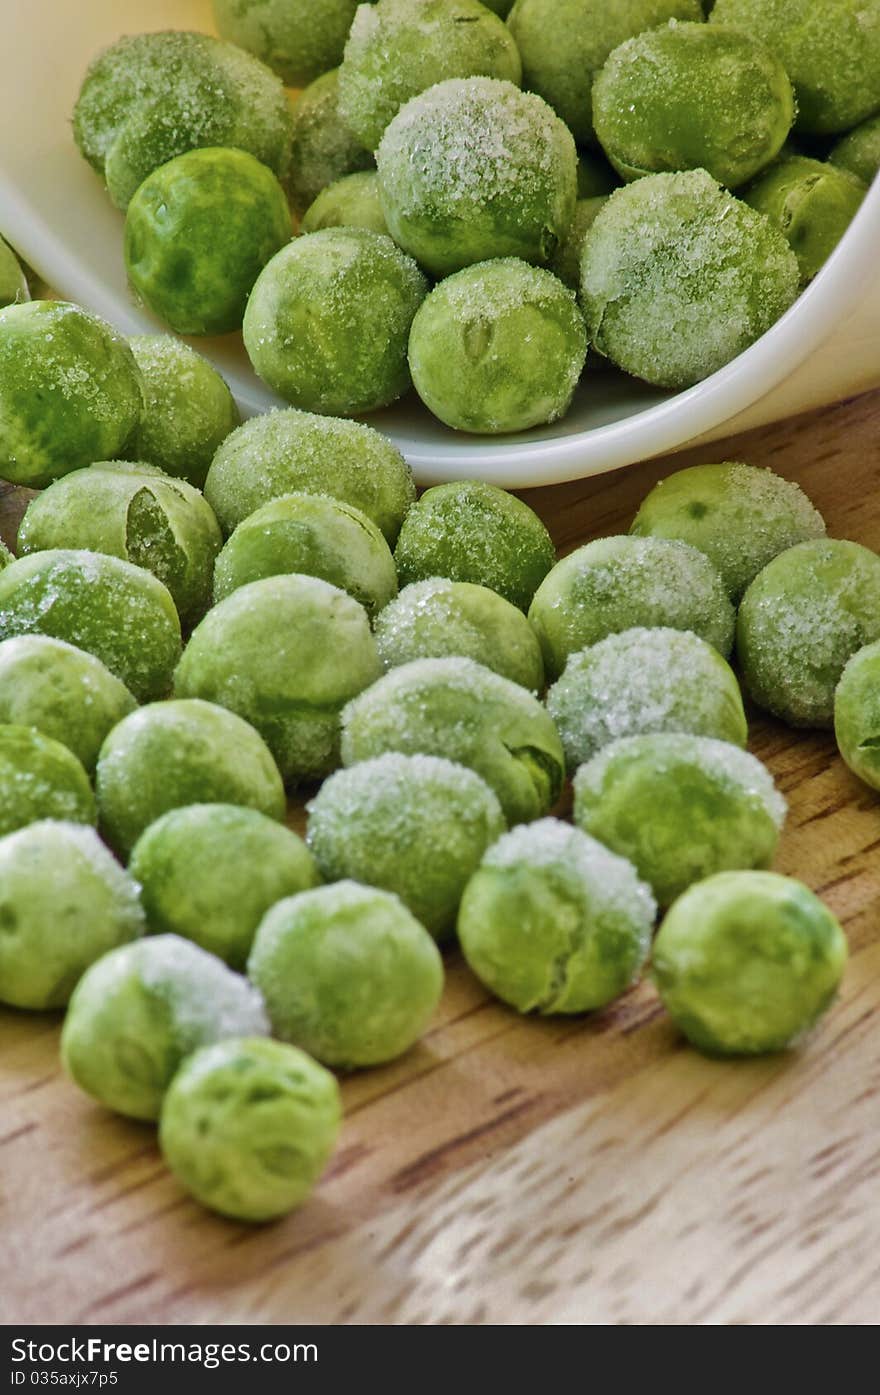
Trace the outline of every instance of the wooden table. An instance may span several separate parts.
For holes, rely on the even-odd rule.
[[[797,1053],[749,1062],[712,1063],[683,1045],[646,982],[601,1014],[572,1020],[523,1020],[487,998],[454,953],[448,959],[448,987],[432,1029],[419,1047],[395,1065],[349,1078],[344,1085],[346,1120],[338,1153],[313,1199],[281,1224],[251,1229],[209,1215],[186,1197],[161,1163],[152,1129],[111,1116],[79,1094],[59,1073],[57,1017],[0,1011],[0,1194],[4,1264],[0,1316],[5,1322],[646,1323],[870,1323],[880,1318],[880,1022],[880,801],[844,769],[829,734],[798,734],[755,716],[750,746],[769,764],[792,806],[777,865],[821,893],[846,926],[853,954],[841,998],[815,1035]],[[739,457],[798,479],[827,518],[831,532],[880,549],[880,393],[710,448],[530,496],[564,552],[590,537],[625,530],[640,499],[657,478],[689,462]]]

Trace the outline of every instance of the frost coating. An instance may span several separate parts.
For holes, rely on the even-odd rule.
[[[348,1068],[381,1064],[406,1052],[426,1029],[444,987],[442,960],[432,938],[395,895],[346,880],[283,900],[270,911],[260,925],[248,963],[248,975],[263,995],[274,1034],[301,1046],[327,1065]]]
[[[340,113],[367,149],[375,150],[387,125],[407,101],[443,80],[479,75],[520,84],[522,72],[518,50],[507,25],[475,0],[380,0],[375,4],[360,4],[348,35],[340,71]]]
[[[797,261],[779,229],[722,189],[704,169],[684,173],[651,175],[614,192],[595,220],[585,239],[581,265],[581,301],[594,347],[620,368],[657,386],[682,390],[714,373],[760,338],[793,303],[800,285]]]
[[[162,1106],[159,1137],[164,1159],[179,1181],[204,1205],[236,1220],[269,1221],[293,1209],[307,1197],[333,1151],[340,1121],[339,1089],[333,1076],[304,1053],[287,1045],[262,1039],[236,1038],[199,1049],[185,1062],[171,1084]]]
[[[737,654],[746,689],[757,704],[797,727],[831,727],[835,689],[847,662],[860,648],[880,638],[880,556],[856,543],[836,540],[815,540],[799,544],[780,554],[755,578],[742,600],[737,623]]]
[[[657,732],[678,732],[717,738],[744,747],[748,733],[739,687],[733,672],[716,650],[692,633],[666,628],[635,628],[609,637],[569,658],[563,673],[547,694],[547,707],[563,741],[570,772],[618,738]]]
[[[461,271],[443,280],[426,298],[414,319],[409,341],[409,362],[416,391],[436,417],[455,429],[490,434],[518,431],[559,419],[567,410],[586,361],[587,333],[573,293],[552,274],[513,258],[499,258]]]
[[[238,409],[226,382],[209,362],[173,335],[135,335],[129,343],[143,380],[144,411],[140,424],[127,442],[122,453],[126,459],[149,462],[173,476],[182,478],[198,488],[202,487],[213,456],[223,441],[241,423]]]
[[[498,800],[486,784],[470,770],[445,759],[389,753],[332,774],[309,805],[308,844],[326,881],[350,879],[395,893],[436,939],[452,932],[461,893],[487,847],[507,828]]]
[[[159,1117],[163,1096],[182,1061],[200,1046],[229,1038],[269,1034],[263,1001],[251,985],[210,953],[175,935],[158,935],[112,951],[96,962],[81,980],[71,1000],[61,1037],[62,1063],[79,1087],[113,1111],[135,1118],[153,1120]]]
[[[467,657],[536,693],[544,687],[543,662],[537,638],[521,611],[488,587],[436,578],[410,584],[376,617],[375,634],[379,657],[388,669],[423,658]]]
[[[346,175],[374,167],[373,156],[362,147],[339,113],[338,104],[339,73],[337,68],[314,80],[301,94],[293,107],[292,120],[291,168],[288,183],[292,207],[301,216],[323,189]]]
[[[0,1001],[18,1007],[43,1011],[64,1006],[82,974],[105,953],[141,935],[145,927],[136,884],[121,869],[93,830],[70,822],[43,820],[0,839]]]
[[[752,755],[728,743],[706,737],[662,733],[625,738],[608,745],[578,770],[574,782],[574,822],[614,851],[631,860],[664,907],[693,883],[725,869],[767,867],[774,855],[787,807],[766,768]]]
[[[443,81],[407,103],[388,126],[377,152],[382,208],[393,238],[437,277],[490,258],[512,256],[540,264],[548,263],[571,225],[577,196],[577,156],[572,136],[542,99],[507,82],[480,77]]]
[[[556,729],[544,708],[528,691],[466,658],[423,659],[392,670],[344,709],[342,720],[341,758],[347,767],[390,751],[441,756],[471,768],[495,791],[508,823],[524,822],[546,813],[560,795],[564,773],[564,755]]]
[[[273,498],[299,492],[330,495],[362,511],[377,524],[391,546],[416,495],[412,472],[395,445],[377,431],[362,423],[324,417],[291,409],[271,412],[248,420],[227,438],[214,458],[205,485],[205,493],[227,537],[240,522]]]
[[[720,574],[732,601],[736,604],[751,581],[777,555],[794,544],[825,535],[825,522],[796,482],[786,480],[767,469],[736,462],[688,467],[658,482],[643,501],[629,532],[634,535],[671,539],[687,543],[705,553]]]
[[[691,630],[726,657],[732,645],[735,616],[718,573],[707,558],[695,548],[675,541],[620,536],[599,539],[576,550],[556,565],[536,592],[528,615],[541,643],[547,673],[553,680],[560,675],[570,655],[614,633],[638,627]]]
[[[210,703],[195,700],[154,703],[134,712],[113,729],[101,749],[95,776],[101,831],[115,850],[127,855],[143,831],[168,810],[192,804],[217,802],[246,805],[280,821],[286,810],[282,781],[267,747],[254,729],[234,714]]]
[[[638,878],[634,867],[579,830],[552,818],[514,829],[491,847],[465,891],[458,919],[459,940],[470,967],[492,992],[522,1012],[575,1013],[596,1009],[613,1000],[636,980],[648,953],[656,905],[649,888]]]
[[[287,86],[300,87],[334,67],[341,59],[346,38],[359,0],[217,0],[213,0],[213,11],[218,33],[254,55],[276,72]]]
[[[28,725],[0,725],[0,837],[42,818],[89,824],[96,823],[95,801],[86,772],[78,760],[66,746]]]

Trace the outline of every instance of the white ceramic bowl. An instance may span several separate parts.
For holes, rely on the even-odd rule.
[[[369,419],[399,444],[422,483],[473,476],[511,487],[526,487],[585,477],[700,441],[713,439],[858,393],[880,384],[880,184],[878,180],[845,239],[815,282],[777,325],[744,355],[696,387],[678,395],[665,394],[614,373],[587,374],[568,415],[559,423],[515,436],[488,439],[449,431],[412,398]],[[121,34],[168,28],[212,30],[210,0],[6,0],[2,7],[3,81],[0,85],[0,231],[59,293],[105,316],[126,334],[155,330],[157,321],[133,303],[126,286],[122,254],[122,218],[72,143],[70,116],[84,69],[94,54]],[[254,377],[237,335],[192,342],[222,370],[246,415],[279,403]]]

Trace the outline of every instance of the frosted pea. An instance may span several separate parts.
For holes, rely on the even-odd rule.
[[[1,724],[0,729],[0,837],[36,821],[48,819],[87,824],[96,823],[95,801],[87,775],[81,763],[66,746],[29,725]]]
[[[491,992],[522,1013],[569,1014],[599,1009],[621,994],[636,980],[648,954],[656,906],[652,895],[631,864],[575,828],[552,818],[511,830],[490,848],[465,890],[458,918],[458,933],[468,965]]]
[[[444,80],[479,75],[506,80],[518,85],[523,74],[519,54],[509,29],[496,14],[475,0],[378,0],[376,4],[359,4],[346,43],[340,71],[340,113],[365,147],[375,151],[388,124],[407,101]]]
[[[274,1035],[300,1046],[327,1065],[346,1069],[384,1064],[407,1051],[424,1032],[441,996],[444,975],[441,957],[432,938],[394,894],[344,880],[279,902],[261,921],[248,963],[248,976],[263,995]]]
[[[442,281],[427,297],[413,320],[409,343],[409,361],[415,389],[436,417],[455,429],[485,434],[515,432],[559,419],[567,411],[586,359],[587,339],[583,319],[572,292],[550,273],[513,258],[500,258],[468,267]]]
[[[287,183],[293,208],[300,216],[306,211],[323,189],[349,174],[374,168],[373,155],[363,148],[338,111],[339,71],[334,69],[311,82],[296,100],[292,113],[291,169]]]
[[[782,1050],[793,1045],[816,1023],[834,999],[848,958],[847,942],[843,930],[828,908],[802,883],[767,871],[721,872],[687,891],[669,911],[654,942],[652,973],[665,1007],[686,1038],[698,1049],[712,1055],[752,1055]]]
[[[160,1117],[159,1142],[165,1161],[180,1183],[203,1205],[237,1221],[265,1222],[278,1218],[301,1204],[311,1191],[334,1149],[341,1113],[338,1084],[332,1074],[295,1047],[259,1038],[232,1038],[198,1050],[185,1060],[166,1093]]]
[[[738,29],[753,36],[773,50],[784,65],[794,85],[797,102],[796,130],[807,133],[833,133],[845,131],[875,112],[880,104],[880,0],[778,0],[716,0],[708,22]]]
[[[687,544],[661,539],[618,536],[598,539],[573,551],[551,570],[536,592],[528,614],[541,644],[547,674],[556,680],[571,655],[615,633],[636,628],[666,628],[691,630],[726,657],[732,646],[735,615],[717,571],[705,555]]]
[[[388,669],[423,658],[467,657],[536,693],[544,687],[543,660],[537,639],[523,612],[488,587],[433,578],[408,585],[376,618],[375,635],[380,658]]]
[[[829,159],[831,164],[856,176],[866,184],[871,184],[880,170],[880,112],[856,127],[837,142],[830,152]]]
[[[577,155],[571,133],[539,96],[521,91],[509,81],[478,77],[443,81],[407,103],[385,130],[377,155],[381,204],[392,237],[435,277],[442,277],[477,262],[498,257],[517,257],[540,265],[550,262],[571,224],[577,196]]]
[[[2,237],[0,237],[0,309],[12,303],[19,303],[31,299],[25,274],[14,253]]]
[[[93,772],[101,745],[111,729],[137,706],[133,695],[96,657],[63,641],[38,634],[30,634],[7,639],[0,643],[0,722],[30,726],[68,748],[89,772]]]
[[[397,593],[397,580],[393,557],[379,528],[362,512],[334,498],[305,494],[292,494],[266,503],[238,525],[217,558],[214,574],[214,598],[217,603],[243,585],[278,574],[297,573],[319,577],[351,595],[374,617]]]
[[[581,266],[581,301],[593,347],[619,367],[653,385],[680,390],[715,373],[764,334],[794,302],[801,280],[797,260],[782,233],[765,218],[722,189],[704,169],[647,176],[614,192],[596,218],[584,241]]]
[[[779,161],[763,173],[744,191],[743,198],[751,207],[764,214],[782,230],[798,259],[802,281],[807,283],[818,273],[845,233],[863,201],[867,191],[866,185],[855,176],[828,163],[798,155],[792,155]]]
[[[555,550],[549,533],[537,514],[514,495],[482,481],[458,481],[428,489],[406,515],[394,553],[401,585],[437,577],[485,586],[498,593],[524,610],[555,561]]]
[[[0,919],[4,928],[0,940],[0,1001],[15,1007],[41,1011],[64,1007],[82,974],[105,953],[143,934],[145,920],[139,903],[137,886],[116,862],[92,829],[54,818],[38,821],[0,839]]]
[[[836,689],[834,699],[834,728],[839,751],[849,768],[871,788],[880,789],[880,642],[874,642],[860,650],[848,661]]]
[[[148,462],[173,476],[182,478],[197,488],[201,488],[214,455],[223,441],[240,424],[240,414],[228,386],[213,366],[194,350],[171,335],[134,336],[129,343],[142,377],[145,403],[142,418],[121,454],[129,460]]]
[[[260,506],[280,496],[299,493],[330,495],[356,508],[374,521],[392,547],[416,494],[412,472],[397,448],[383,435],[366,424],[287,409],[251,418],[228,437],[216,454],[205,483],[205,493],[226,535]]]
[[[169,690],[173,670],[181,651],[180,621],[168,588],[144,568],[105,554],[82,550],[54,549],[22,557],[0,571],[0,640],[24,634],[44,634],[67,642],[96,656],[130,691],[139,702],[159,698]]]
[[[281,778],[269,751],[256,731],[235,714],[205,701],[175,701],[147,705],[125,718],[111,732],[103,744],[95,772],[100,828],[112,848],[126,856],[144,831],[167,811],[192,804],[223,803],[244,805],[281,821],[286,807]]]
[[[151,933],[174,933],[196,943],[237,969],[243,969],[261,918],[277,901],[318,884],[320,879],[314,860],[297,834],[258,809],[223,803],[197,803],[169,810],[149,825],[135,843],[128,869],[140,886],[141,901]]]
[[[175,694],[181,698],[203,698],[239,714],[262,734],[287,783],[322,778],[339,764],[340,714],[344,705],[370,685],[382,671],[366,610],[339,588],[317,578],[296,574],[266,578],[238,588],[211,611],[194,631],[175,675]]]
[[[140,419],[143,408],[143,392],[140,374],[128,344],[107,323],[72,304],[42,300],[10,305],[0,311],[0,479],[38,489],[70,471],[119,453]]]
[[[341,58],[346,39],[359,0],[213,0],[213,11],[218,34],[251,53],[275,71],[287,86],[300,87],[337,65]]]
[[[180,1065],[200,1046],[233,1037],[267,1035],[268,1025],[262,1001],[250,984],[216,957],[177,935],[152,936],[110,951],[91,966],[77,985],[61,1033],[62,1065],[78,1087],[112,1111],[137,1119],[152,1120],[159,1118],[163,1097]]]
[[[475,771],[496,793],[508,823],[524,822],[546,813],[558,799],[564,776],[564,753],[553,722],[536,698],[520,687],[467,658],[422,659],[393,669],[346,707],[342,720],[342,760],[347,767],[394,750],[406,755],[426,754],[450,759]]]
[[[322,189],[303,216],[300,227],[302,234],[309,234],[329,227],[344,226],[362,227],[387,235],[388,229],[381,206],[378,187],[378,176],[374,170],[349,174]]]
[[[751,581],[776,555],[797,543],[825,535],[825,522],[796,482],[784,479],[768,469],[737,462],[693,466],[677,472],[658,482],[644,499],[629,532],[636,536],[672,539],[687,543],[703,552],[717,568],[732,601],[736,604]]]
[[[243,328],[245,347],[257,374],[274,390],[298,408],[339,416],[368,412],[393,403],[411,385],[405,350],[413,318],[427,291],[427,283],[415,262],[384,235],[359,227],[333,227],[298,238],[278,253],[261,272],[248,302]]]
[[[796,727],[831,727],[835,689],[848,660],[864,646],[880,639],[880,557],[869,549],[845,540],[815,540],[804,542],[779,554],[754,580],[743,598],[737,621],[737,653],[745,687],[756,704]]]
[[[209,605],[214,562],[223,542],[213,511],[196,488],[182,480],[169,478],[155,467],[136,463],[102,462],[64,476],[30,502],[19,527],[18,545],[21,556],[67,546],[119,557],[152,573],[166,586],[184,623],[198,618]]]
[[[86,71],[73,114],[73,133],[82,154],[107,183],[113,202],[123,210],[149,173],[174,158],[198,147],[233,147],[250,154],[282,179],[286,176],[290,157],[291,116],[288,101],[280,80],[267,67],[235,45],[200,33],[166,31],[122,37],[97,56]]]
[[[635,628],[609,636],[594,645],[570,656],[562,674],[547,694],[547,708],[562,738],[568,769],[572,771],[610,743],[620,738],[656,732],[678,732],[717,738],[744,747],[748,733],[741,695],[735,675],[716,650],[693,633],[665,628]]]
[[[310,804],[307,842],[325,879],[332,882],[348,879],[394,892],[436,939],[451,934],[462,891],[485,851],[507,828],[497,797],[473,771],[447,760],[430,756],[389,753],[332,774]]]
[[[578,770],[574,782],[574,821],[578,827],[633,863],[662,906],[668,906],[692,884],[723,870],[768,867],[774,856],[787,808],[768,771],[754,756],[726,742],[700,736],[660,733],[624,738],[609,744]]]

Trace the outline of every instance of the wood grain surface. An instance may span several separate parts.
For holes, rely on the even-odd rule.
[[[842,995],[817,1032],[796,1052],[752,1062],[711,1063],[683,1045],[645,982],[603,1013],[576,1019],[524,1020],[489,999],[453,952],[448,957],[448,986],[432,1028],[419,1047],[391,1067],[351,1076],[343,1085],[346,1119],[338,1152],[313,1199],[284,1222],[256,1229],[222,1221],[188,1199],[160,1162],[153,1130],[109,1115],[63,1080],[57,1061],[59,1018],[0,1010],[0,1205],[4,1261],[0,1313],[4,1322],[639,1323],[874,1323],[880,1316],[880,1025],[880,801],[844,769],[829,734],[796,734],[753,713],[751,749],[769,764],[791,805],[776,867],[809,883],[844,922],[853,952]],[[524,495],[545,518],[562,553],[596,535],[624,531],[647,488],[670,471],[707,458],[748,460],[798,479],[827,518],[830,532],[880,549],[880,393],[727,442],[597,479]],[[3,531],[11,538],[22,499],[13,492],[2,500]]]

